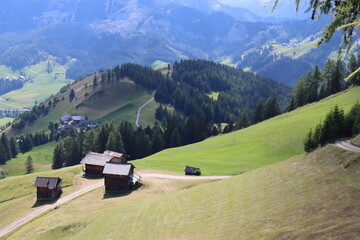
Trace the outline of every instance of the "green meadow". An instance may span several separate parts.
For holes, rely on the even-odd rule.
[[[154,195],[148,194],[153,185],[145,179],[143,186],[130,194],[109,198],[103,197],[104,189],[100,188],[76,199],[30,222],[11,235],[6,239],[139,239],[143,240],[148,239],[357,239],[360,226],[359,206],[360,192],[360,181],[358,177],[360,154],[346,151],[331,145],[307,155],[301,155],[279,163],[264,167],[227,179],[188,187],[172,192],[158,192]],[[167,182],[162,182],[156,186],[160,190]]]
[[[53,157],[53,151],[57,142],[51,142],[49,143],[35,147],[29,152],[25,153],[19,153],[17,157],[10,160],[5,165],[1,165],[1,168],[8,172],[10,176],[22,175],[26,173],[24,164],[28,157],[31,156],[33,163],[34,168],[34,172],[40,172],[47,171],[51,170],[51,168]]]
[[[310,128],[314,128],[325,116],[328,111],[336,104],[346,111],[350,109],[353,104],[360,100],[360,86],[332,96],[317,103],[311,104],[290,112],[241,130],[220,136],[212,137],[201,142],[177,148],[168,149],[143,159],[134,161],[138,169],[159,169],[177,171],[183,171],[186,165],[200,167],[203,175],[234,175],[249,171],[253,169],[285,160],[292,156],[304,153],[303,146],[303,139]]]
[[[65,85],[67,81],[65,78],[65,74],[66,70],[65,67],[49,59],[53,66],[53,71],[49,75],[46,71],[47,63],[49,61],[44,61],[39,63],[35,65],[30,66],[22,70],[27,76],[31,76],[35,79],[33,83],[26,82],[23,88],[16,90],[10,92],[1,96],[3,99],[0,103],[0,108],[10,109],[14,109],[26,107],[32,107],[35,102],[40,102],[46,100],[51,94],[55,94],[59,91],[61,87]],[[19,76],[19,73],[15,74],[5,70],[3,74],[7,75],[11,74],[14,76]],[[4,68],[4,67],[0,68],[0,73]],[[6,97],[10,100],[5,101]]]

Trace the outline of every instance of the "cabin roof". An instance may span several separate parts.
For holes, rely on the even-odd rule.
[[[85,120],[85,116],[77,115],[73,116],[72,115],[72,120],[76,121]]]
[[[60,178],[56,177],[36,177],[35,183],[34,186],[38,187],[42,187],[50,189],[53,189],[60,185],[62,181],[61,180]]]
[[[188,166],[186,166],[185,171],[186,172],[191,173],[195,173],[201,169],[199,168]]]
[[[106,163],[105,168],[104,166],[103,174],[120,175],[124,176],[128,176],[132,167],[135,167],[131,164],[127,164],[111,163]]]
[[[108,155],[99,153],[91,152],[89,152],[81,161],[80,163],[82,164],[86,164],[100,166],[105,166],[106,163],[110,161],[113,157],[113,156]]]
[[[126,156],[122,153],[115,152],[110,150],[105,150],[103,153],[103,154],[115,157],[117,157],[122,158],[120,157],[124,157]]]

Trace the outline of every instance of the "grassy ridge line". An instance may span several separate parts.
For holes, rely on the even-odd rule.
[[[100,195],[98,191],[92,192],[71,202],[52,212],[28,224],[8,238],[11,239],[104,239],[218,239],[356,239],[360,225],[360,181],[358,177],[360,153],[346,152],[332,145],[328,146],[308,155],[297,156],[283,162],[251,171],[247,173],[224,180],[204,184],[176,192],[126,202],[127,198],[147,190],[146,185],[131,195],[107,199],[99,199]],[[100,205],[107,207],[94,207]]]
[[[304,153],[303,146],[303,139],[310,128],[314,128],[332,107],[337,104],[346,111],[350,109],[353,104],[360,100],[360,87],[356,87],[313,104],[302,107],[296,110],[252,126],[248,128],[225,135],[213,137],[199,143],[193,144],[178,148],[168,149],[143,159],[135,161],[134,163],[138,169],[159,169],[177,171],[183,171],[186,164],[201,168],[203,174],[208,175],[217,175],[238,174],[263,166],[272,164],[286,159],[292,156]]]

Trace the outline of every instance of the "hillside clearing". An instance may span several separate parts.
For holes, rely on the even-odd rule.
[[[98,189],[67,204],[31,222],[13,234],[8,239],[79,239],[194,239],[357,239],[360,228],[360,180],[358,176],[360,169],[360,154],[344,151],[332,145],[329,145],[308,155],[300,155],[283,162],[251,171],[247,173],[227,179],[188,188],[178,191],[168,193],[159,187],[169,185],[164,182],[155,188],[149,187],[149,182],[128,196],[104,198],[103,189]],[[162,191],[166,194],[156,194],[152,197],[143,194],[148,191]],[[176,184],[170,183],[171,189],[177,189]]]
[[[186,165],[200,167],[203,175],[219,175],[238,174],[267,165],[282,161],[292,156],[304,153],[303,146],[303,139],[310,128],[314,128],[325,116],[330,109],[337,104],[338,106],[346,111],[350,109],[353,104],[360,100],[360,87],[356,87],[330,97],[319,102],[302,107],[296,110],[279,116],[244,129],[231,133],[213,137],[201,142],[177,148],[168,149],[143,159],[134,161],[138,169],[165,169],[175,171],[182,171]]]
[[[50,171],[52,163],[53,157],[53,149],[55,148],[56,142],[49,142],[49,143],[39,146],[33,148],[30,152],[24,153],[19,153],[17,157],[10,160],[5,165],[1,165],[1,168],[7,171],[10,176],[22,175],[26,173],[24,164],[28,156],[31,156],[32,158],[34,168],[34,172]]]

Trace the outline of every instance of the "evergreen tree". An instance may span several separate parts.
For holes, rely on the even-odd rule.
[[[54,148],[53,160],[52,169],[58,169],[63,167],[64,160],[65,158],[64,154],[63,145],[62,141],[60,140],[56,145],[55,150]]]
[[[264,114],[264,119],[268,119],[271,118],[280,114],[280,108],[277,99],[275,97],[271,97],[265,102],[264,107],[264,111],[263,116]]]
[[[25,168],[26,174],[32,173],[34,170],[32,159],[33,158],[29,155],[27,158],[26,162],[25,163]]]
[[[69,101],[72,102],[75,97],[75,93],[73,89],[71,89],[69,95]]]
[[[4,165],[6,162],[7,161],[6,156],[5,149],[2,143],[0,141],[0,165]]]
[[[19,147],[15,137],[11,137],[10,140],[10,146],[11,152],[13,157],[16,157],[19,151]]]
[[[181,146],[181,136],[180,136],[178,128],[176,127],[174,130],[172,135],[171,138],[169,146],[169,147],[173,148],[171,147],[176,147]]]
[[[360,66],[360,56],[356,57],[355,55],[351,55],[349,60],[348,67],[349,71],[351,72],[355,72]],[[349,83],[352,84],[356,85],[360,85],[360,72],[359,72],[356,74],[351,78],[350,77]]]
[[[0,138],[1,144],[2,144],[4,148],[4,152],[3,153],[5,157],[6,161],[11,159],[12,157],[12,153],[9,140],[6,134],[4,132],[1,136],[1,140]]]
[[[258,102],[254,111],[253,115],[253,119],[254,123],[257,123],[262,121],[263,119],[263,104],[261,100],[260,102]]]
[[[248,118],[248,111],[246,108],[241,114],[239,119],[238,120],[235,124],[235,130],[237,130],[248,127],[249,125],[250,127],[250,122]]]
[[[106,144],[106,148],[107,150],[111,150],[117,152],[122,153],[124,152],[124,148],[122,139],[121,135],[119,131],[115,129],[113,129],[110,133],[108,139],[108,140]]]
[[[98,84],[98,79],[96,74],[95,73],[93,80],[93,88],[96,88]]]
[[[152,149],[153,153],[159,152],[165,148],[165,146],[163,138],[163,134],[161,129],[160,126],[159,127],[156,121],[154,128],[153,129],[152,145]]]
[[[82,152],[83,157],[85,155],[89,152],[92,151],[96,151],[95,137],[96,134],[94,129],[92,129],[86,132],[85,133],[83,137]]]

